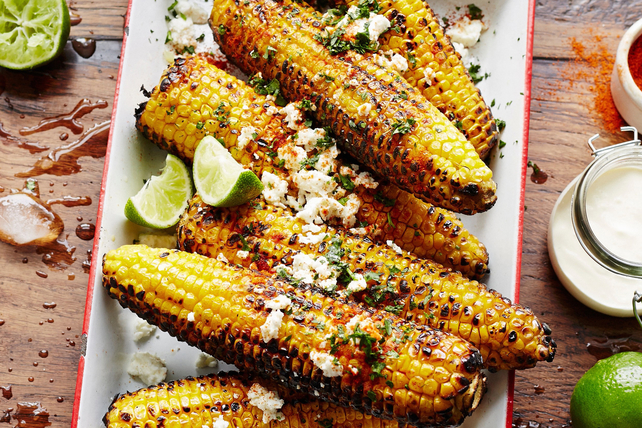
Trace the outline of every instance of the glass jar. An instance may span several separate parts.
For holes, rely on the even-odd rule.
[[[642,146],[635,127],[625,127],[621,130],[633,132],[633,140],[600,149],[593,147],[598,134],[588,141],[595,158],[581,174],[569,184],[559,197],[551,215],[548,238],[549,255],[554,269],[561,282],[573,296],[586,305],[598,311],[612,316],[629,317],[633,315],[631,299],[638,289],[642,290]],[[630,231],[636,231],[640,240],[634,239]],[[639,211],[631,206],[639,203]]]

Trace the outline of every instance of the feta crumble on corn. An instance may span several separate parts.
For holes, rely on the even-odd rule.
[[[266,424],[273,420],[284,420],[284,415],[279,411],[283,406],[285,401],[280,398],[276,392],[270,391],[259,384],[255,382],[248,391],[248,397],[250,400],[250,404],[262,410],[263,414],[262,422]]]
[[[254,136],[257,132],[256,128],[249,126],[241,128],[241,132],[237,140],[237,148],[242,151],[247,145],[251,141],[254,139]]]
[[[265,303],[265,309],[272,309],[265,322],[260,328],[262,340],[266,343],[273,339],[278,338],[278,333],[281,326],[284,315],[281,309],[287,309],[291,303],[290,299],[283,295],[279,295],[274,299],[270,300]]]
[[[387,240],[386,242],[388,246],[389,246],[398,254],[403,254],[403,250],[393,241],[391,240]]]
[[[310,357],[314,364],[323,371],[324,376],[329,377],[335,377],[343,375],[343,367],[336,359],[336,358],[329,354],[324,352],[319,352],[315,350],[311,350]]]

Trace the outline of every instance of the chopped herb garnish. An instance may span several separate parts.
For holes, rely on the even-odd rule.
[[[226,31],[226,30],[225,26],[221,24],[221,25],[218,26],[218,34],[220,35],[224,35]]]
[[[505,147],[506,145],[506,141],[505,143],[502,139],[501,141],[500,139],[499,146],[500,149]]]
[[[169,110],[166,111],[166,114],[169,115],[173,114],[176,108],[176,106],[172,105]]]
[[[483,14],[481,9],[474,4],[469,4],[468,7],[469,14],[471,20],[480,20],[483,18]]]
[[[335,177],[335,181],[336,181],[342,185],[342,187],[348,191],[350,191],[354,190],[355,186],[355,185],[352,181],[349,175],[345,175],[339,174]]]
[[[387,214],[387,220],[389,225],[393,228],[395,228],[395,226],[393,222],[392,221],[391,215],[389,211]]]
[[[342,198],[341,197],[338,201],[341,205],[345,206],[348,200],[347,196]]]
[[[202,42],[204,40],[205,36],[204,32],[203,34],[202,34],[197,38],[196,39],[197,41]]]
[[[333,426],[333,419],[329,419],[327,418],[317,422],[319,426],[320,426],[323,428],[332,428]]]
[[[395,305],[389,305],[384,308],[385,311],[392,313],[396,315],[399,315],[403,309],[404,308],[404,304],[402,303]]]
[[[503,120],[495,118],[497,119],[495,119],[497,127],[500,133],[501,132],[505,129],[506,125],[506,122]]]
[[[489,77],[491,75],[487,73],[483,75],[480,74],[480,68],[481,68],[479,64],[471,64],[471,65],[468,69],[468,71],[474,84],[475,83],[476,84],[480,82],[484,79]]]
[[[171,36],[171,31],[168,30],[165,41],[165,45],[166,44],[170,42],[173,41],[172,34]]]
[[[490,107],[494,107],[496,102],[494,98],[491,102]]]
[[[411,132],[412,128],[415,124],[416,120],[412,118],[409,118],[404,120],[398,120],[392,124],[393,131],[392,135],[398,134],[403,135],[407,133]]]
[[[367,393],[367,397],[372,401],[376,401],[376,394],[371,390],[370,389]]]
[[[270,46],[269,45],[266,49],[266,51],[263,56],[263,59],[270,60],[274,57],[274,55],[277,51],[276,49]]]
[[[324,78],[326,82],[331,82],[335,80],[335,78],[331,76],[324,73],[319,73],[320,76]]]
[[[363,275],[366,282],[371,281],[373,280],[378,282],[380,279],[381,274],[374,272],[371,271],[367,272]]]
[[[204,127],[204,123],[200,121],[198,123],[197,121],[196,128],[200,130],[201,129]]]
[[[390,388],[394,388],[394,385],[392,381],[388,380],[386,381],[386,385],[390,387]]]
[[[540,169],[537,164],[529,160],[527,166],[532,168],[534,174],[538,174],[540,171]]]
[[[195,52],[195,48],[192,46],[185,46],[182,53],[185,54],[186,52],[190,54],[194,54]]]
[[[412,67],[412,68],[416,68],[417,67],[417,63],[416,59],[414,55],[410,53],[407,53],[407,57],[408,61]]]
[[[167,10],[171,12],[171,10],[172,12],[177,5],[178,3],[178,0],[175,0],[168,8]]]
[[[250,247],[245,238],[243,235],[239,234],[240,240],[242,244],[242,251],[250,251],[251,248]]]
[[[391,207],[395,205],[396,201],[395,199],[392,199],[384,197],[381,192],[378,192],[374,197],[375,201],[382,203],[383,205],[387,207]]]
[[[258,75],[254,75],[249,79],[248,84],[253,87],[258,94],[263,95],[273,95],[276,99],[275,103],[283,108],[287,103],[283,97],[280,92],[280,85],[278,79],[273,79],[269,81],[260,77]]]

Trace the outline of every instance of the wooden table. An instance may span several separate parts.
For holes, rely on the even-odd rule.
[[[604,129],[593,111],[593,94],[590,83],[583,81],[568,85],[571,36],[591,47],[597,33],[604,36],[602,43],[613,53],[623,31],[642,15],[642,1],[572,0],[568,1],[538,0],[536,16],[529,157],[551,176],[544,185],[527,182],[521,291],[521,302],[533,308],[551,327],[559,347],[555,362],[515,374],[514,426],[523,427],[560,427],[569,425],[569,400],[573,387],[581,375],[597,361],[587,349],[609,338],[623,349],[639,350],[642,334],[633,320],[607,317],[588,309],[576,301],[561,285],[551,268],[546,245],[546,233],[551,210],[562,188],[586,166],[590,159],[586,138]],[[50,412],[49,421],[53,427],[69,427],[71,418],[84,305],[88,276],[83,264],[91,247],[91,241],[82,240],[75,235],[77,224],[95,222],[106,142],[104,137],[93,139],[79,161],[81,172],[69,175],[42,175],[37,177],[43,199],[85,195],[94,201],[91,205],[74,207],[54,206],[64,221],[67,249],[61,244],[48,249],[16,248],[0,243],[0,319],[6,321],[0,327],[0,386],[12,385],[13,397],[8,400],[0,397],[0,419],[4,410],[17,407],[17,402],[38,402]],[[71,37],[91,37],[97,40],[97,51],[89,60],[79,57],[68,43],[63,56],[49,65],[35,71],[22,73],[0,70],[0,118],[6,130],[21,139],[50,148],[34,154],[0,136],[0,186],[6,190],[22,188],[24,179],[15,177],[17,173],[28,170],[52,149],[80,138],[63,127],[26,137],[18,135],[19,128],[36,125],[43,118],[70,112],[81,98],[109,101],[109,108],[95,110],[81,119],[85,129],[109,119],[118,68],[126,1],[99,2],[95,0],[80,0],[71,4],[72,10],[83,18],[79,25],[72,27]],[[606,142],[615,142],[623,137],[608,135]],[[67,142],[59,139],[62,132],[70,134]],[[48,350],[48,357],[41,358],[40,350]],[[48,309],[42,305],[52,302],[57,306]],[[32,426],[45,426],[37,421]]]

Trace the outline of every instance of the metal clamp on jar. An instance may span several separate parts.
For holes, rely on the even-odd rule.
[[[594,143],[599,135],[591,137],[588,143],[595,158],[582,173],[571,182],[561,194],[553,209],[549,223],[548,240],[549,255],[556,274],[568,291],[581,302],[595,310],[612,316],[627,317],[633,316],[631,300],[637,289],[642,289],[642,148],[637,129],[633,127],[624,127],[620,130],[634,133],[632,140],[612,146],[596,149]]]

